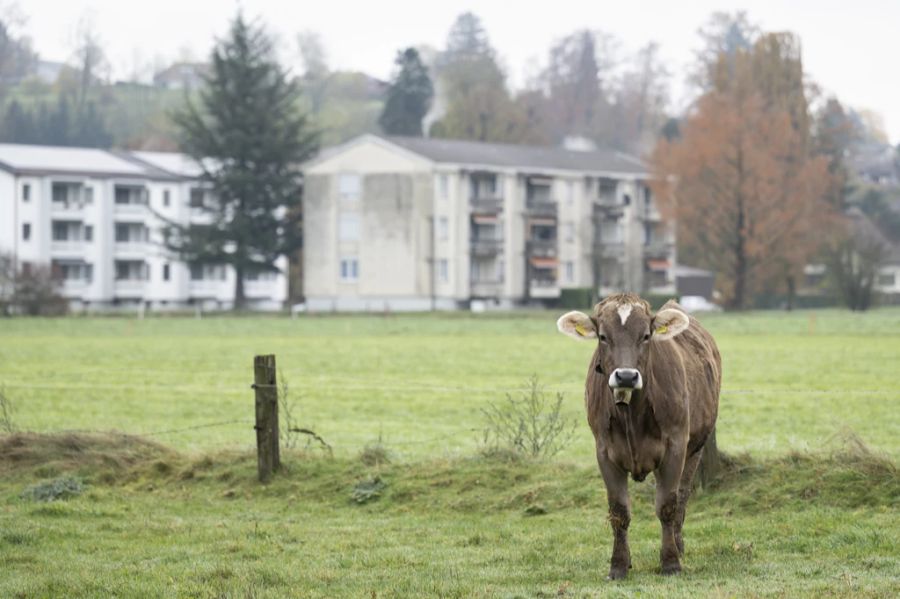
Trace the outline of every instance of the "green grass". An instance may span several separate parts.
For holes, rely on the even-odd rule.
[[[427,460],[366,467],[359,459],[287,454],[288,470],[267,486],[257,485],[252,455],[227,453],[191,457],[125,437],[78,438],[70,436],[13,438],[0,445],[0,474],[7,482],[0,496],[0,597],[64,597],[376,597],[837,596],[891,597],[900,575],[897,508],[900,484],[895,464],[856,448],[816,458],[802,453],[764,461],[743,458],[730,464],[721,481],[694,497],[686,530],[687,553],[681,578],[663,578],[658,573],[658,525],[652,511],[652,483],[634,485],[631,539],[634,568],[626,582],[605,582],[611,540],[600,499],[602,484],[594,468],[563,462],[500,461],[476,457]],[[36,503],[19,496],[33,481],[65,474],[82,476],[88,488],[84,495],[64,502]],[[380,498],[360,506],[349,499],[355,485],[376,476],[388,485]]]
[[[117,430],[147,434],[237,419],[239,423],[161,435],[157,438],[187,451],[252,445],[252,356],[257,353],[275,353],[297,403],[299,421],[318,430],[341,454],[351,455],[380,434],[405,457],[468,454],[476,447],[481,407],[526,383],[533,373],[551,390],[564,391],[567,415],[583,420],[583,383],[592,346],[567,339],[555,331],[555,312],[523,315],[474,317],[457,315],[324,317],[293,320],[275,318],[37,320],[0,321],[0,383],[15,404],[17,423],[26,430]],[[725,369],[719,421],[719,443],[726,450],[776,456],[792,449],[822,449],[832,435],[849,428],[878,450],[900,457],[900,310],[879,310],[859,316],[839,311],[818,311],[814,332],[810,333],[810,313],[780,314],[713,315],[703,318],[719,342]],[[580,426],[576,441],[563,457],[590,463],[592,442],[587,426]]]
[[[631,535],[634,569],[621,584],[604,581],[611,547],[602,485],[592,458],[592,439],[583,420],[583,380],[591,348],[555,333],[555,314],[278,318],[0,320],[0,385],[14,404],[14,423],[24,431],[111,430],[155,434],[152,442],[118,435],[0,437],[0,597],[376,597],[845,596],[894,597],[900,587],[900,484],[896,464],[900,446],[900,311],[886,309],[858,315],[835,311],[768,313],[704,316],[723,353],[725,374],[718,429],[719,447],[737,457],[717,485],[698,494],[688,509],[686,574],[673,580],[657,575],[659,534],[652,508],[652,480],[632,486],[634,513]],[[573,445],[555,460],[505,462],[477,456],[481,405],[523,385],[531,374],[566,395],[565,414],[580,421]],[[290,384],[300,424],[312,427],[335,447],[334,459],[317,452],[286,454],[287,471],[266,487],[254,482],[251,365],[255,353],[275,353]],[[28,488],[72,475],[86,483],[83,495],[46,504],[28,498]],[[377,476],[387,484],[381,496],[361,506],[350,499],[355,485]],[[393,462],[366,467],[358,453],[381,435]]]

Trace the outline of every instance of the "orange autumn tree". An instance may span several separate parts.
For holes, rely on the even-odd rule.
[[[680,138],[659,143],[650,159],[663,212],[676,219],[682,256],[717,273],[717,284],[729,308],[743,309],[754,294],[779,282],[792,291],[805,263],[814,255],[830,222],[832,207],[824,198],[831,185],[827,158],[812,154],[807,106],[803,93],[802,66],[794,37],[782,34],[763,35],[752,47],[728,57],[729,69],[698,101],[683,125]]]

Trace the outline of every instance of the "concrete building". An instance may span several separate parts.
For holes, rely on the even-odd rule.
[[[11,254],[20,268],[30,264],[49,264],[63,277],[62,293],[75,309],[101,310],[144,305],[151,309],[173,309],[199,305],[205,309],[228,308],[234,300],[234,273],[228,266],[193,266],[180,262],[162,247],[163,219],[178,223],[199,223],[210,216],[198,209],[210,195],[198,179],[199,167],[185,155],[153,152],[112,152],[95,149],[0,144],[0,252]],[[250,306],[261,309],[280,309],[287,296],[287,277],[272,275],[245,281]]]
[[[464,308],[477,299],[498,306],[540,304],[555,300],[564,288],[592,288],[603,294],[621,290],[674,294],[674,228],[663,222],[647,185],[648,172],[638,159],[612,151],[574,151],[561,148],[365,135],[325,152],[305,166],[304,231],[304,287],[309,310],[415,310]]]

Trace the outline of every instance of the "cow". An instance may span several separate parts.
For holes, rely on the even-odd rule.
[[[686,505],[705,442],[715,427],[721,381],[721,358],[713,337],[674,301],[669,301],[654,315],[648,302],[633,294],[618,294],[606,298],[595,306],[591,316],[577,311],[568,312],[557,320],[558,330],[570,337],[597,343],[587,375],[585,397],[588,423],[594,435],[597,461],[607,492],[609,519],[613,533],[613,546],[609,575],[610,580],[625,578],[631,563],[627,532],[630,521],[630,502],[628,492],[628,473],[638,483],[653,471],[656,482],[655,510],[662,528],[660,558],[662,575],[672,575],[681,572],[680,556],[684,553],[682,530]]]

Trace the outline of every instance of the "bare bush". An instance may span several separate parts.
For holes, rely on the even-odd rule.
[[[553,396],[548,396],[535,374],[518,397],[507,393],[505,401],[490,403],[488,407],[482,410],[486,423],[483,435],[483,451],[487,454],[494,455],[505,448],[532,457],[552,457],[569,445],[575,431],[576,423],[574,419],[568,419],[562,414],[563,394],[558,392]]]
[[[295,414],[295,403],[290,394],[289,382],[283,373],[279,371],[278,376],[279,383],[278,390],[280,441],[281,445],[287,449],[293,449],[298,447],[301,438],[307,438],[306,448],[310,447],[314,440],[318,446],[329,455],[333,455],[332,447],[321,436],[311,429],[298,426]]]
[[[13,408],[12,403],[6,393],[4,388],[0,386],[0,431],[10,434],[18,431],[12,420]]]

